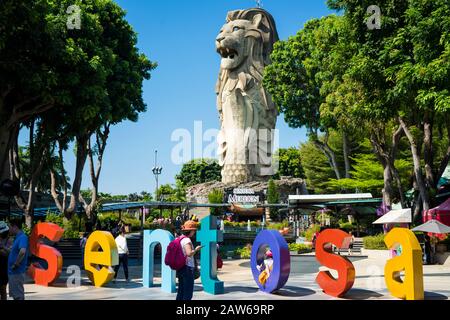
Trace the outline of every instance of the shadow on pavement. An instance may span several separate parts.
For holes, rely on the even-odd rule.
[[[249,293],[253,294],[258,292],[259,290],[258,288],[254,288],[241,286],[225,286],[224,291],[225,294],[242,292],[243,293]]]
[[[277,296],[290,297],[302,297],[316,294],[315,290],[290,286],[286,286],[281,289],[273,293],[273,294]]]
[[[131,281],[127,283],[127,282],[123,280],[119,280],[115,283],[111,282],[104,286],[104,288],[113,289],[134,289],[143,287],[142,283]],[[161,284],[155,284],[154,287],[161,287]]]
[[[352,289],[345,295],[344,299],[353,300],[364,300],[374,298],[379,298],[383,296],[384,295],[370,290],[360,289]]]
[[[425,294],[425,300],[448,300],[449,298],[450,297],[440,294],[441,293],[429,292],[425,291],[424,296]]]

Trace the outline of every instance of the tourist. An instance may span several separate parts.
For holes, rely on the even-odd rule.
[[[100,219],[97,219],[97,220],[95,228],[98,232],[99,231],[103,230],[103,227],[101,222]]]
[[[119,264],[114,267],[115,274],[114,278],[114,282],[117,282],[116,281],[120,267],[122,264],[124,270],[126,281],[129,282],[128,263],[128,258],[129,252],[127,244],[127,240],[125,236],[125,228],[120,229],[120,234],[116,237],[115,241],[118,249],[119,259]]]
[[[223,265],[223,261],[220,254],[220,246],[221,245],[217,244],[217,269],[222,269]]]
[[[201,250],[201,246],[197,246],[194,250],[193,244],[191,239],[195,236],[197,229],[198,224],[194,221],[186,221],[182,228],[182,234],[186,237],[181,240],[181,245],[186,261],[185,266],[181,270],[177,271],[177,276],[179,283],[176,300],[187,301],[192,300],[194,288],[195,255]]]
[[[312,249],[315,250],[316,248],[316,242],[319,235],[319,232],[315,232],[313,235],[312,240]]]
[[[348,254],[351,255],[352,253],[353,248],[354,246],[355,238],[352,232],[349,232],[349,234],[351,237],[351,239],[348,250]]]
[[[273,253],[269,250],[265,253],[265,258],[262,264],[257,266],[258,271],[261,272],[258,280],[264,287],[267,282],[271,274],[273,267]]]
[[[7,295],[8,273],[8,257],[12,244],[11,238],[9,236],[9,228],[4,221],[0,221],[0,300],[7,300]]]
[[[15,300],[25,300],[24,284],[25,280],[25,275],[27,267],[28,251],[28,238],[21,229],[22,222],[19,220],[11,220],[9,230],[10,234],[15,237],[8,259],[9,295]]]
[[[182,235],[181,234],[181,225],[182,223],[181,218],[182,217],[178,216],[177,217],[174,224],[175,228],[175,232],[176,236]]]
[[[431,240],[429,235],[427,234],[425,234],[424,239],[425,243],[424,247],[425,262],[427,265],[431,264],[432,259],[431,258]]]

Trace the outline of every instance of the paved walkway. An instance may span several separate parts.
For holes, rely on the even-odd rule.
[[[291,274],[288,282],[285,287],[276,294],[271,295],[260,292],[252,277],[248,260],[225,260],[223,270],[219,272],[219,278],[225,282],[225,294],[213,296],[203,292],[200,280],[196,281],[194,297],[195,300],[287,300],[305,299],[310,300],[332,300],[335,299],[322,293],[315,281],[317,271],[325,269],[319,266],[313,256],[298,256],[291,259]],[[31,283],[26,284],[26,298],[32,300],[162,300],[175,300],[175,294],[168,294],[161,291],[159,287],[151,288],[142,287],[142,270],[140,265],[132,265],[129,270],[133,282],[127,283],[122,279],[124,271],[120,271],[119,278],[116,284],[112,283],[103,288],[93,288],[83,271],[81,286],[74,288],[68,288],[66,282],[68,276],[65,268],[58,282],[53,286],[48,288],[37,286]],[[389,294],[385,286],[383,274],[384,270],[384,261],[380,259],[370,259],[363,257],[351,257],[356,269],[357,277],[353,288],[347,295],[346,299],[394,299]],[[450,299],[450,268],[442,266],[424,266],[426,299]],[[157,277],[156,282],[160,281]]]

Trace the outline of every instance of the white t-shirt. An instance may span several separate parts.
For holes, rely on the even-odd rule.
[[[126,238],[121,235],[120,235],[116,237],[115,241],[118,248],[118,254],[128,254],[129,250],[128,252],[127,242]]]
[[[193,249],[193,245],[191,239],[188,237],[186,237],[182,239],[180,243],[181,243],[182,248],[184,256],[188,258],[186,258],[186,265],[193,268],[195,267],[194,261],[194,257],[187,257],[186,251],[185,246],[188,245],[190,245]]]
[[[263,265],[258,265],[257,267],[258,271],[262,272],[262,268],[264,264],[264,270],[267,270],[269,277],[273,267],[273,259],[265,259],[263,263]]]

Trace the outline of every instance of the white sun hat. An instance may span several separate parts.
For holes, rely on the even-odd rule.
[[[0,221],[0,233],[3,233],[9,231],[9,227],[8,226],[4,221]]]

